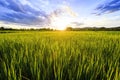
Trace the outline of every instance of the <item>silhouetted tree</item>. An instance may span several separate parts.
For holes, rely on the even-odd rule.
[[[72,27],[68,27],[67,26],[66,31],[72,31],[74,29]]]
[[[4,30],[5,28],[4,27],[0,27],[0,30]]]

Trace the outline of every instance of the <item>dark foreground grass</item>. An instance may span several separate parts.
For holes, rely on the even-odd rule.
[[[16,33],[18,32],[14,33],[10,33],[0,34],[0,80],[119,80],[120,78],[120,32],[22,32]]]

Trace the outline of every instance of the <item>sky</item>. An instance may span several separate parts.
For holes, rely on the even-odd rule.
[[[0,0],[0,26],[3,26],[15,28],[32,28],[30,27],[38,28],[42,28],[46,27],[58,29],[63,29],[67,26],[74,27],[113,27],[120,26],[120,0]]]

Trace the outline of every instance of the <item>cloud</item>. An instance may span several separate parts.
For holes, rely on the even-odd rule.
[[[34,25],[36,24],[39,25],[37,24],[42,25],[45,23],[48,23],[49,22],[48,17],[46,13],[47,12],[44,12],[39,6],[39,8],[32,5],[31,2],[30,2],[27,0],[0,0],[0,21],[15,23],[21,24]]]
[[[71,9],[72,8],[68,6],[64,6],[65,11],[71,16],[76,17],[77,17],[77,14]]]
[[[63,5],[62,6],[56,9],[52,12],[49,14],[49,18],[51,19],[65,16],[66,17],[67,16],[72,17],[76,17],[77,15],[69,6]]]
[[[77,16],[77,15],[70,7],[66,5],[63,5],[61,6],[52,12],[51,11],[51,15],[59,16],[60,15],[65,15],[66,14],[73,17]]]
[[[98,11],[94,14],[100,15],[106,13],[112,13],[120,10],[120,0],[111,0],[109,1],[108,1],[100,5],[94,10]]]
[[[79,26],[84,25],[84,23],[76,22],[71,22],[71,24],[75,26]]]
[[[55,17],[56,18],[57,18],[61,16],[66,16],[66,15],[70,17],[75,17],[77,16],[71,8],[65,4],[68,2],[65,0],[61,0],[63,1],[58,0],[54,1],[56,0],[0,0],[0,21],[4,22],[5,23],[13,23],[21,25],[37,25],[44,26],[45,25],[49,26]]]

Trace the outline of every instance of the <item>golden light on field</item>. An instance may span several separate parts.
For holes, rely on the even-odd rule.
[[[58,17],[54,18],[54,20],[52,21],[52,25],[55,29],[60,30],[65,30],[68,25],[70,24],[71,20],[70,18],[62,17]]]

